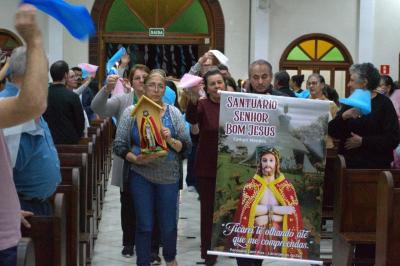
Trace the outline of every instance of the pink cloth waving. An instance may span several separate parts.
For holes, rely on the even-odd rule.
[[[396,89],[390,97],[396,112],[398,118],[399,124],[400,126],[400,89]],[[400,144],[394,151],[394,160],[392,163],[392,167],[398,169],[400,169]]]

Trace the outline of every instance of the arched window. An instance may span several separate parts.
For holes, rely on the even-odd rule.
[[[169,73],[179,76],[188,71],[191,65],[195,63],[198,57],[212,47],[224,51],[224,22],[221,8],[219,1],[197,0],[148,0],[144,1],[128,0],[96,0],[92,9],[92,16],[97,26],[98,36],[91,38],[89,45],[89,61],[100,66],[100,77],[104,72],[104,64],[121,45],[127,49],[131,56],[131,64],[138,63],[146,64],[151,68],[162,68]],[[157,36],[150,36],[150,28],[162,28],[163,35]]]
[[[290,75],[303,74],[305,75],[305,81],[311,73],[319,73],[324,77],[327,84],[336,89],[340,97],[344,97],[348,95],[348,90],[346,85],[349,79],[349,74],[348,69],[353,63],[353,61],[350,54],[343,44],[334,38],[324,34],[309,34],[300,37],[293,41],[285,50],[280,60],[280,69],[286,70]],[[305,87],[305,82],[302,86]]]
[[[10,31],[5,29],[1,29],[0,27],[0,48],[4,54],[4,52],[10,54],[14,48],[21,46],[23,44],[19,37],[17,35]]]

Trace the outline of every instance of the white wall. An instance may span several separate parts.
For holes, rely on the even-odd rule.
[[[247,70],[249,58],[248,54],[249,52],[249,10],[250,0],[220,0],[220,4],[222,8],[225,22],[225,54],[229,59],[229,68],[232,75],[235,79],[243,78],[247,78]]]
[[[250,45],[251,49],[250,58],[250,63],[257,59],[262,58],[269,58],[270,34],[270,15],[271,11],[270,6],[270,0],[251,0],[251,40]]]
[[[311,33],[322,33],[327,34],[337,39],[344,44],[355,61],[358,47],[357,42],[358,1],[354,0],[337,0],[333,1],[329,0],[270,0],[271,4],[270,31],[270,50],[269,52],[270,58],[266,58],[273,64],[274,71],[278,71],[280,58],[286,47],[295,39],[303,35]]]
[[[14,27],[15,15],[17,8],[19,4],[19,1],[13,0],[2,0],[1,2],[0,15],[1,20],[0,24],[0,28],[6,29],[10,31],[11,31],[19,36],[17,32]],[[44,40],[44,44],[46,52],[48,53],[48,36],[47,31],[48,33],[47,16],[45,15],[39,11],[37,11],[37,21],[42,32]]]
[[[382,64],[390,64],[390,74],[394,80],[400,79],[399,74],[400,34],[400,22],[399,18],[400,12],[400,0],[377,0],[375,8],[375,18],[374,43],[374,57],[373,62],[378,68]]]
[[[81,41],[76,39],[72,37],[68,31],[64,29],[63,32],[63,41],[64,45],[63,48],[63,52],[64,58],[71,68],[72,67],[76,66],[80,63],[88,63],[89,57],[88,41]],[[67,2],[74,4],[78,4],[83,5],[87,8],[90,14],[93,5],[95,1],[93,0],[70,0]]]

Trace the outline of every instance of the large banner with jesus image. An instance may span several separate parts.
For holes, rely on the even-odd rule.
[[[300,261],[321,264],[320,255],[322,192],[326,153],[327,126],[329,115],[329,101],[239,93],[221,92],[218,157],[213,223],[212,247],[208,254],[267,259]]]

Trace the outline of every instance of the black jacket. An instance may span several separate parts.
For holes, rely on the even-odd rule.
[[[48,106],[46,111],[43,115],[48,124],[55,144],[77,144],[83,133],[85,123],[82,106],[78,95],[71,91],[61,84],[52,84],[49,86],[48,99]]]
[[[400,138],[399,125],[396,112],[391,101],[388,97],[378,94],[371,102],[371,114],[361,116],[360,118],[343,120],[341,115],[351,107],[346,105],[339,111],[334,119],[329,122],[328,129],[328,134],[332,137],[340,140],[339,149],[339,153],[343,154],[345,158],[347,168],[354,168],[358,169],[362,168],[371,169],[388,169],[393,159],[393,150],[397,147]],[[357,148],[348,150],[343,147],[347,138],[351,137],[352,132],[362,137],[362,146]]]
[[[291,97],[296,97],[293,91],[288,87],[282,87],[278,89],[277,90]]]
[[[262,94],[268,94],[278,96],[288,96],[287,94],[279,91],[273,88],[272,85],[269,86],[265,92],[261,93],[254,91],[250,83],[248,91],[249,93]]]

